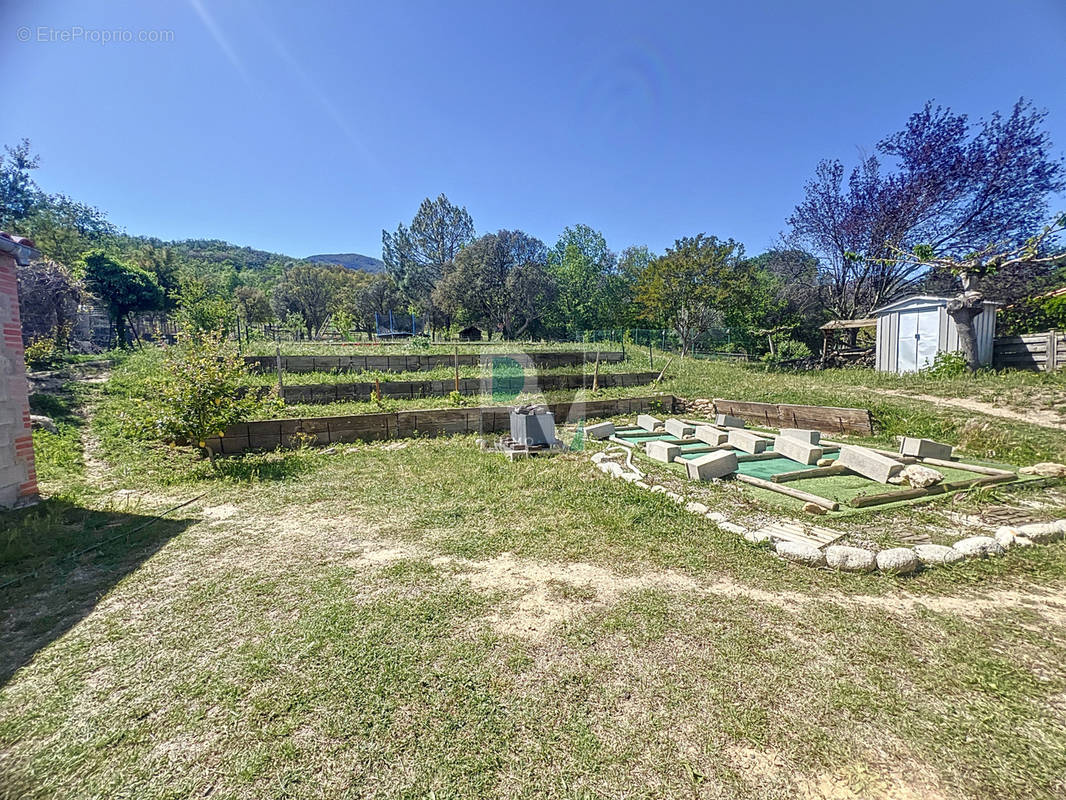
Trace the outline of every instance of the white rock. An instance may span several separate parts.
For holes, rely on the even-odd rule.
[[[593,454],[591,458],[592,462],[597,464],[603,461],[608,457],[606,453],[598,452]]]
[[[685,510],[689,511],[689,512],[703,515],[707,514],[709,510],[707,506],[701,503],[692,500],[685,505]]]
[[[1059,523],[1060,521],[1045,523],[1032,523],[1016,527],[1016,535],[1022,535],[1030,539],[1036,543],[1044,543],[1053,541],[1062,537],[1063,533]]]
[[[747,529],[742,526],[736,524],[728,521],[722,521],[716,523],[719,528],[726,531],[740,535],[745,534]]]
[[[864,548],[840,545],[834,545],[825,549],[825,556],[827,565],[833,568],[850,572],[870,572],[876,568],[876,554]]]
[[[634,481],[634,485],[646,490],[651,488],[649,484],[648,484],[642,480]]]
[[[719,512],[709,511],[705,515],[709,520],[717,522],[726,521],[727,517]]]
[[[985,536],[974,536],[966,538],[954,543],[953,548],[967,557],[976,558],[984,558],[992,556],[1002,556],[1006,551],[994,538]]]
[[[914,545],[913,550],[921,563],[930,566],[952,564],[962,560],[966,557],[960,552],[948,546],[933,544]]]
[[[615,477],[620,477],[625,471],[623,467],[616,462],[604,462],[600,465],[604,472]]]
[[[909,548],[900,547],[883,550],[876,554],[876,564],[879,570],[886,573],[901,575],[912,573],[919,566],[919,560],[914,551]]]
[[[633,483],[638,481],[640,477],[638,474],[631,472],[623,472],[619,477],[625,481]]]
[[[911,464],[906,466],[899,474],[912,488],[925,488],[939,483],[944,480],[944,475],[938,471],[919,464]]]
[[[665,487],[661,485],[655,485],[651,487],[651,491],[657,493],[666,493],[667,491]]]
[[[779,541],[775,546],[775,550],[778,555],[787,560],[813,567],[820,567],[826,565],[828,557],[815,547],[804,543],[787,541]]]
[[[1004,549],[1008,549],[1013,546],[1016,538],[1015,528],[1001,527],[994,533],[994,538]]]
[[[1015,547],[1026,547],[1033,546],[1034,542],[1027,537],[1023,536],[1016,536],[1013,541],[1012,545]]]
[[[760,531],[745,531],[743,535],[744,539],[753,544],[761,544],[767,542],[772,541],[770,534]]]
[[[680,494],[669,491],[665,491],[666,496],[678,503],[684,502],[684,498]]]

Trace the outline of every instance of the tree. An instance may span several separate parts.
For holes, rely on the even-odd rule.
[[[244,325],[246,339],[250,342],[250,330],[252,325],[263,325],[275,318],[268,296],[262,289],[248,286],[238,286],[234,292],[239,318]]]
[[[346,271],[344,267],[332,267],[304,264],[294,266],[286,271],[282,280],[274,289],[271,302],[276,315],[283,320],[290,314],[298,314],[309,339],[317,337],[329,319],[333,302],[341,282],[340,274]]]
[[[752,264],[743,258],[743,246],[732,240],[721,240],[701,233],[697,236],[680,238],[664,255],[652,261],[643,274],[637,288],[637,301],[644,310],[646,318],[663,324],[675,331],[680,339],[683,353],[718,320],[735,327],[746,327],[750,320],[748,301],[754,288]]]
[[[0,157],[0,229],[9,230],[19,230],[19,223],[31,214],[41,201],[43,195],[30,174],[34,170],[39,168],[40,162],[39,156],[32,154],[30,140],[23,138],[15,147],[5,146],[4,155]]]
[[[236,311],[234,301],[228,296],[214,290],[206,280],[193,276],[187,276],[181,280],[181,288],[178,300],[179,317],[182,326],[187,332],[228,334],[233,323]]]
[[[130,262],[154,275],[164,295],[163,310],[170,311],[175,309],[182,294],[181,281],[179,274],[179,261],[176,251],[171,247],[158,247],[149,242],[145,242],[130,255]]]
[[[553,326],[574,334],[603,327],[609,327],[618,321],[624,296],[624,280],[618,269],[617,257],[609,250],[604,235],[588,226],[579,224],[572,228],[567,227],[548,255],[548,271],[557,288],[556,302],[551,319]]]
[[[757,289],[749,302],[753,316],[753,323],[773,340],[786,334],[790,338],[803,342],[809,346],[816,346],[820,338],[819,326],[826,320],[819,297],[818,260],[807,251],[776,247],[750,260]]]
[[[1062,160],[1052,157],[1050,136],[1042,128],[1046,115],[1022,98],[1006,119],[997,113],[972,127],[966,116],[929,103],[911,118],[904,129],[878,142],[877,153],[852,170],[844,187],[845,168],[837,159],[819,163],[814,179],[805,185],[805,197],[788,220],[791,244],[804,247],[820,258],[823,275],[820,283],[823,305],[838,318],[858,318],[914,287],[926,266],[895,255],[926,244],[935,255],[956,260],[994,241],[1016,248],[1037,231],[1046,216],[1049,195],[1066,188]]]
[[[75,314],[83,294],[81,285],[64,265],[47,259],[34,259],[28,266],[18,266],[18,292],[20,301],[23,338],[27,341],[44,337],[54,337],[60,347],[64,346],[73,326]]]
[[[387,272],[402,293],[434,324],[433,290],[458,252],[474,239],[474,223],[465,207],[457,207],[442,194],[435,200],[426,198],[422,203],[410,226],[399,225],[394,234],[382,230],[382,258]]]
[[[438,284],[434,293],[434,303],[444,311],[460,316],[464,321],[479,323],[491,331],[502,331],[505,338],[512,339],[523,335],[542,317],[544,308],[535,304],[544,299],[550,279],[546,272],[547,250],[541,241],[521,231],[502,230],[497,233],[483,236],[461,250],[456,256],[452,265]]]
[[[68,265],[74,265],[90,250],[107,248],[117,231],[102,210],[74,200],[66,195],[57,194],[48,196],[20,224],[20,228],[33,238],[38,249],[47,256]]]
[[[977,343],[973,327],[973,320],[983,312],[985,297],[980,288],[981,280],[999,271],[1021,264],[1066,263],[1066,251],[1049,252],[1058,235],[1066,229],[1066,214],[1062,214],[1019,247],[1011,247],[1008,243],[994,242],[961,258],[937,254],[934,245],[924,244],[915,246],[910,253],[898,252],[894,255],[898,260],[923,267],[931,267],[949,271],[958,277],[963,291],[949,301],[946,311],[957,326],[960,351],[972,372],[979,367]]]
[[[85,283],[90,292],[98,296],[107,305],[114,324],[120,347],[129,347],[124,324],[128,321],[133,328],[132,314],[161,309],[163,300],[162,291],[152,275],[138,267],[121,263],[101,251],[94,251],[85,256]]]

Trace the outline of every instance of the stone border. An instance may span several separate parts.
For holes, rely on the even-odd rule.
[[[825,568],[843,572],[864,573],[880,572],[887,575],[900,576],[911,574],[920,569],[954,564],[967,559],[979,559],[1003,556],[1009,549],[1053,542],[1066,537],[1066,519],[1043,523],[1032,523],[1013,527],[1005,526],[998,528],[993,536],[976,535],[961,539],[950,546],[930,544],[888,548],[878,551],[847,545],[828,545],[824,549],[801,543],[778,539],[731,522],[722,514],[711,510],[703,503],[691,501],[659,484],[651,485],[638,473],[611,459],[616,454],[600,451],[592,455],[591,460],[603,472],[655,493],[661,493],[680,504],[684,503],[685,510],[712,521],[721,529],[741,536],[750,543],[756,545],[769,544],[777,556],[787,561],[815,568]]]

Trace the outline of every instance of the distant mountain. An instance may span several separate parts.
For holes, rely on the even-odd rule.
[[[384,271],[384,264],[380,259],[355,253],[341,253],[339,254],[319,254],[306,257],[304,261],[328,264],[338,264],[350,269],[358,269],[372,273]]]

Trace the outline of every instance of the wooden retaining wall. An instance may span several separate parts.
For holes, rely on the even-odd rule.
[[[872,418],[869,410],[864,409],[761,403],[714,399],[716,413],[728,414],[765,427],[813,429],[826,433],[850,434],[873,434]]]
[[[1008,368],[1050,371],[1066,366],[1066,333],[1054,330],[1046,332],[1021,336],[999,337],[993,341],[993,366],[997,368]]]
[[[417,434],[434,436],[461,433],[501,433],[509,431],[509,405],[462,409],[409,410],[390,413],[259,421],[237,424],[227,428],[222,438],[213,437],[206,442],[215,452],[234,454],[252,450],[271,450],[281,447],[294,447],[306,442],[319,445],[409,437]],[[664,414],[673,413],[676,401],[673,395],[665,395],[554,403],[549,405],[558,424],[579,419],[642,413],[653,409]]]
[[[593,375],[588,373],[561,375],[529,375],[510,378],[494,377],[490,380],[478,378],[462,378],[459,382],[459,392],[464,395],[493,394],[498,396],[551,391],[587,389],[592,387]],[[289,385],[283,386],[283,399],[288,404],[306,403],[319,404],[348,401],[366,401],[373,397],[376,384],[372,382],[354,383]],[[436,380],[432,381],[383,381],[379,383],[382,396],[393,398],[415,398],[447,395],[456,389],[454,380]],[[604,388],[646,385],[653,382],[659,375],[655,372],[607,373],[599,375],[598,388]]]
[[[441,367],[453,367],[456,362],[456,355],[432,354],[415,355],[379,355],[281,356],[282,370],[287,373],[384,371],[391,372],[426,371]],[[590,364],[596,361],[596,351],[545,351],[541,352],[486,354],[458,354],[458,366],[479,366],[484,363],[491,364],[493,358],[511,358],[523,365],[531,364],[540,368],[554,368]],[[269,372],[277,369],[277,356],[245,356],[244,361],[252,372]],[[601,352],[599,356],[602,363],[615,363],[623,361],[623,353],[619,352]]]

